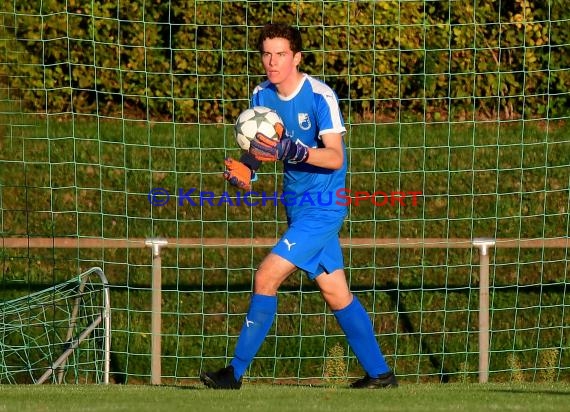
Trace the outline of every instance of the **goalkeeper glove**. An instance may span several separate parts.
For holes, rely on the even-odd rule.
[[[251,186],[251,182],[256,180],[255,170],[259,168],[260,162],[253,158],[250,154],[246,152],[241,157],[239,161],[232,159],[234,158],[229,157],[225,159],[225,165],[226,169],[223,174],[223,177],[232,185],[241,189],[249,190]]]
[[[258,161],[267,161],[288,160],[299,163],[307,160],[309,155],[308,148],[302,144],[293,142],[290,138],[286,137],[278,141],[268,138],[259,132],[254,139],[250,143],[250,147],[249,151]]]

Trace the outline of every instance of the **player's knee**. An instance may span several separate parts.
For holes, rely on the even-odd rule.
[[[259,270],[255,273],[254,282],[254,293],[259,294],[271,296],[276,294],[281,282],[269,275],[265,271]]]
[[[323,297],[331,310],[335,311],[343,309],[349,305],[352,301],[352,295],[350,292],[346,293],[344,292],[340,293],[323,293]]]

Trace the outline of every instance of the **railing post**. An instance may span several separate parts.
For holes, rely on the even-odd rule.
[[[151,309],[151,384],[156,385],[161,385],[161,294],[161,257],[160,253],[162,247],[168,244],[167,239],[150,238],[145,241],[145,245],[152,248],[152,290],[151,294],[152,298]]]
[[[488,249],[496,244],[495,239],[489,238],[474,238],[472,244],[479,249],[480,255],[480,259],[479,263],[480,267],[479,296],[479,383],[487,383],[489,372],[489,260]]]

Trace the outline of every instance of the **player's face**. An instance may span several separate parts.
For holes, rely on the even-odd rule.
[[[295,82],[297,78],[297,69],[300,59],[300,53],[294,53],[290,48],[289,40],[282,38],[268,38],[263,41],[262,61],[268,80],[276,85],[285,84],[289,81]]]

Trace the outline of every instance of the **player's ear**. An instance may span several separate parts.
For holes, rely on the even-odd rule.
[[[294,59],[294,63],[297,65],[299,65],[301,60],[301,52],[297,52],[296,54],[295,52]]]

